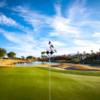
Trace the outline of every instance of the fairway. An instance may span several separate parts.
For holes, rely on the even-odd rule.
[[[48,68],[36,67],[20,67],[16,68],[14,67],[12,68],[0,68],[0,100],[49,100],[49,73]],[[51,96],[51,100],[100,100],[100,72],[92,71],[91,72],[85,71],[69,71],[53,69],[51,71],[51,92],[52,90]]]

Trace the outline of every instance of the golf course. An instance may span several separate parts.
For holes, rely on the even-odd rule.
[[[33,66],[35,67],[30,67],[26,66],[28,67],[4,67],[0,68],[0,100],[49,100],[49,68],[45,67],[39,67]],[[88,71],[70,70],[63,70],[52,68],[51,69],[51,100],[100,100],[100,72],[98,71]]]
[[[0,100],[100,100],[100,0],[0,0]]]

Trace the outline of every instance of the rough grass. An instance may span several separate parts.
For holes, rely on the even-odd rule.
[[[17,68],[0,68],[0,100],[49,100],[49,73],[48,68],[43,68],[29,67],[21,67]],[[51,96],[51,100],[100,100],[100,72],[92,71],[91,72],[87,71],[67,71],[52,69],[51,72],[51,89],[52,91]]]

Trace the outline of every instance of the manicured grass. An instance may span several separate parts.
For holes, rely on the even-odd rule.
[[[17,68],[0,68],[0,100],[49,100],[49,72],[47,68],[27,67],[19,67]],[[51,69],[51,91],[52,89],[51,98],[53,100],[100,100],[100,72],[90,71],[92,72],[86,71],[66,71],[53,69],[52,71]]]

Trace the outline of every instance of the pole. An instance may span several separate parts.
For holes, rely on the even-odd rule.
[[[54,53],[57,51],[55,50],[53,45],[50,40],[48,44],[49,44],[49,50],[48,50],[45,52],[47,55],[49,59],[49,74],[48,72],[49,76],[49,84],[48,82],[49,86],[49,100],[51,100],[51,57],[53,54]]]
[[[51,58],[49,54],[49,100],[51,100]]]

